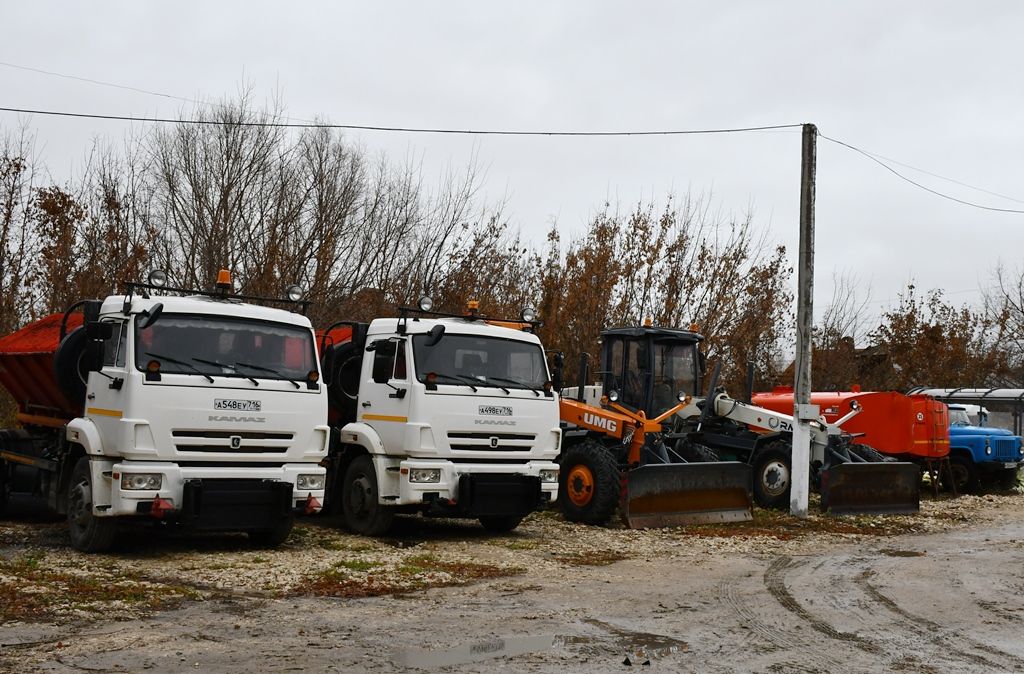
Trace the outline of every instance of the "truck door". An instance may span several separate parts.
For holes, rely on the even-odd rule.
[[[86,416],[96,425],[105,447],[112,447],[120,429],[121,419],[124,415],[124,407],[127,376],[127,369],[130,365],[127,352],[128,344],[128,325],[126,321],[114,321],[111,337],[105,340],[103,362],[101,372],[89,372],[85,409]]]
[[[376,431],[388,453],[400,452],[405,444],[405,434],[408,422],[409,401],[408,342],[405,338],[381,338],[369,343],[370,352],[365,357],[359,399],[359,420],[369,425]]]

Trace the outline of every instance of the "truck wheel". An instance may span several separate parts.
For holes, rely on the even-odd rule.
[[[968,457],[958,454],[949,456],[949,467],[958,494],[971,493],[977,493],[980,488],[980,481],[977,469],[973,461]],[[940,483],[946,491],[950,491],[949,476],[945,471],[940,471]]]
[[[274,548],[278,547],[286,541],[292,530],[294,522],[294,518],[289,516],[275,526],[268,529],[250,531],[248,535],[251,542],[255,545],[262,548]]]
[[[595,525],[605,525],[614,514],[618,504],[621,489],[619,468],[613,454],[598,442],[589,439],[565,450],[560,461],[560,479],[558,504],[566,520]]]
[[[766,508],[783,508],[789,504],[791,480],[791,451],[788,446],[781,443],[771,443],[756,455],[753,464],[753,488],[756,505]]]
[[[114,541],[117,525],[113,518],[96,518],[93,513],[93,506],[91,476],[88,457],[80,457],[72,472],[68,486],[67,497],[67,517],[70,536],[73,547],[82,552],[100,552],[109,549]]]
[[[523,518],[516,516],[491,516],[487,517],[480,517],[479,520],[484,529],[490,533],[495,534],[503,534],[508,533],[515,529],[521,522]]]
[[[349,529],[356,533],[369,536],[379,536],[385,534],[390,528],[393,522],[394,512],[391,508],[378,503],[378,492],[377,479],[371,457],[367,455],[360,455],[353,460],[346,470],[342,488],[342,507],[344,522]]]

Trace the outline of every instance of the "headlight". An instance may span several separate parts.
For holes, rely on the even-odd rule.
[[[418,300],[418,306],[422,312],[429,312],[433,307],[433,300],[429,296],[423,295]]]
[[[162,485],[162,474],[132,473],[122,473],[120,484],[122,490],[159,490]]]
[[[297,476],[296,485],[296,489],[300,491],[315,490],[320,490],[324,489],[325,481],[325,476],[320,474],[301,474]]]
[[[289,285],[286,290],[286,295],[289,300],[293,302],[297,302],[302,299],[302,298],[305,293],[304,289],[298,285]]]
[[[607,395],[609,401],[615,402],[619,399],[619,395],[618,391],[614,390],[610,390]]]
[[[541,470],[539,473],[540,481],[546,483],[550,483],[557,482],[558,480],[559,471],[556,469],[554,470]]]
[[[990,446],[986,446],[985,451],[986,455],[990,455],[992,454],[992,450]]]
[[[162,287],[166,286],[168,278],[166,272],[159,269],[155,269],[150,272],[148,276],[148,282],[153,286],[158,287]]]
[[[523,321],[529,322],[533,322],[537,317],[537,313],[535,309],[531,307],[524,307],[521,312],[521,317]]]
[[[440,469],[412,469],[409,473],[409,480],[413,483],[436,483],[440,481],[441,471]]]

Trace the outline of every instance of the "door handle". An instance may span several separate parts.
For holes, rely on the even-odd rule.
[[[365,401],[362,403],[362,407],[366,408],[371,406],[371,401]]]

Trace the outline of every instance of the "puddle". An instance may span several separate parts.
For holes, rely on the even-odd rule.
[[[685,642],[668,636],[651,633],[633,631],[616,626],[606,622],[594,619],[584,619],[585,622],[600,629],[616,638],[619,647],[627,653],[639,658],[649,659],[656,658],[664,658],[677,653],[689,651],[689,645]]]
[[[393,659],[395,664],[401,666],[426,669],[467,663],[552,649],[554,645],[555,635],[500,637],[462,644],[448,649],[409,649],[398,651]]]
[[[883,549],[880,553],[893,557],[919,557],[927,555],[922,551],[909,550],[887,549]]]

